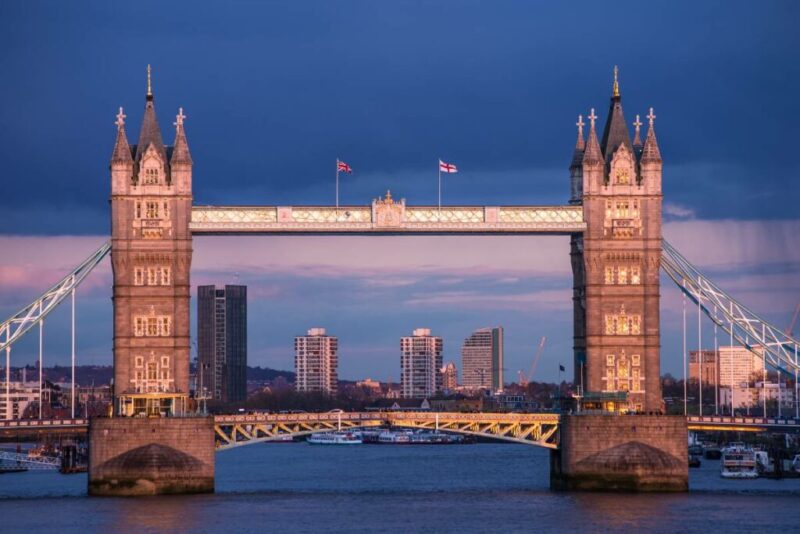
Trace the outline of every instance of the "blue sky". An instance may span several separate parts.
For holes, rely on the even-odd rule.
[[[0,90],[0,154],[3,186],[0,273],[0,310],[5,316],[22,306],[102,242],[108,232],[109,163],[117,107],[126,107],[129,138],[136,139],[144,102],[144,66],[153,64],[156,107],[165,139],[172,141],[174,114],[183,105],[193,160],[196,204],[326,204],[334,201],[333,164],[338,155],[356,170],[342,182],[342,202],[363,205],[389,188],[415,205],[436,202],[436,158],[457,162],[461,172],[445,181],[445,204],[559,204],[566,201],[576,115],[594,107],[604,122],[614,64],[620,65],[623,102],[628,122],[653,105],[664,164],[666,234],[689,258],[713,273],[747,304],[784,326],[800,296],[797,201],[800,190],[796,144],[800,85],[799,38],[794,26],[800,11],[794,2],[620,2],[610,5],[593,2],[346,2],[115,3],[11,2],[0,4],[0,67],[5,74]],[[528,366],[540,335],[550,338],[542,363],[542,377],[556,378],[557,361],[571,362],[568,244],[565,238],[467,239],[266,238],[233,240],[197,239],[193,283],[241,281],[250,285],[250,362],[290,368],[292,337],[312,326],[325,326],[342,338],[342,377],[397,378],[399,337],[422,325],[444,335],[446,358],[458,361],[458,347],[473,328],[501,324],[507,328],[507,377]],[[107,265],[82,292],[80,354],[96,363],[110,362],[109,278]],[[677,292],[664,283],[664,371],[679,372]],[[64,361],[65,317],[55,316],[47,330],[53,360]],[[25,341],[14,357],[32,359],[35,346]]]

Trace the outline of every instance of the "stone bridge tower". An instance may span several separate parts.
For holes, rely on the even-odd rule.
[[[588,139],[584,142],[581,117],[578,122],[579,132],[571,166],[571,203],[582,204],[587,228],[584,234],[572,235],[571,254],[574,279],[574,325],[575,384],[583,386],[587,406],[601,409],[646,412],[663,410],[660,380],[660,312],[659,308],[662,206],[662,162],[654,131],[652,107],[649,116],[649,127],[645,141],[641,142],[639,117],[635,123],[635,137],[632,143],[624,117],[616,69],[610,108],[601,142],[596,135],[594,108],[590,114]]]
[[[117,137],[111,161],[111,207],[114,320],[114,415],[178,415],[186,412],[189,389],[190,332],[190,271],[192,243],[189,227],[192,199],[192,162],[183,126],[184,115],[181,109],[177,115],[175,141],[172,147],[164,145],[156,116],[148,66],[146,103],[138,144],[129,146],[126,135],[122,107],[117,117]]]

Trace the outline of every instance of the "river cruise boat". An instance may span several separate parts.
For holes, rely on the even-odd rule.
[[[349,432],[327,432],[325,433],[317,433],[311,434],[307,439],[308,444],[322,445],[358,445],[363,443],[360,434]]]
[[[742,446],[734,446],[723,449],[721,463],[721,477],[735,479],[753,479],[759,477],[756,454],[753,450]]]
[[[469,442],[463,436],[431,431],[396,431],[386,430],[379,433],[377,437],[377,441],[372,441],[373,443],[386,444],[423,445],[458,444]]]

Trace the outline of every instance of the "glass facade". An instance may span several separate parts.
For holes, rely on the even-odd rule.
[[[246,371],[247,367],[247,286],[227,285],[221,290],[214,286],[198,286],[198,363],[198,396],[224,402],[236,402],[245,400],[247,395]]]

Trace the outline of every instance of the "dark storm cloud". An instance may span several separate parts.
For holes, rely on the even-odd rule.
[[[102,3],[24,2],[0,6],[0,66],[6,75],[0,87],[0,148],[4,185],[5,233],[62,233],[61,209],[71,215],[70,232],[99,233],[107,231],[108,161],[113,141],[113,117],[118,105],[127,107],[129,137],[136,139],[143,102],[145,64],[154,64],[157,109],[166,140],[172,140],[172,120],[179,104],[188,110],[187,128],[195,164],[195,198],[200,203],[321,203],[331,201],[333,160],[339,155],[356,169],[355,184],[345,184],[343,194],[351,203],[366,203],[389,186],[413,202],[432,202],[437,157],[458,161],[463,172],[445,201],[470,203],[559,202],[566,200],[568,163],[574,138],[574,117],[594,106],[604,121],[613,63],[621,64],[623,97],[628,122],[654,105],[665,164],[666,199],[689,207],[702,217],[786,217],[798,192],[793,126],[798,118],[794,97],[800,88],[799,37],[793,26],[800,11],[792,2],[621,3],[447,2],[237,2],[221,6],[210,3]]]

